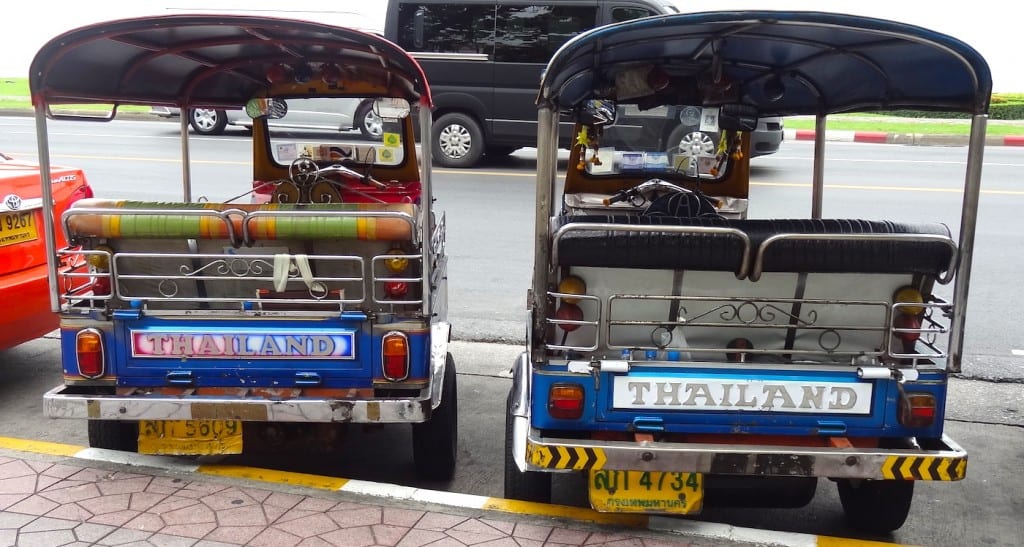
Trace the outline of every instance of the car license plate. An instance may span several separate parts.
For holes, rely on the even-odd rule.
[[[139,422],[139,435],[138,452],[142,454],[175,455],[201,455],[242,454],[242,422],[237,420],[189,420],[159,421],[145,420]]]
[[[0,214],[0,246],[6,246],[33,240],[38,238],[37,228],[35,224],[35,211],[30,210],[26,211],[7,212]]]
[[[704,493],[703,482],[703,475],[699,473],[674,472],[619,471],[613,470],[591,470],[589,474],[589,494],[591,506],[599,512],[689,514],[699,513],[702,509]]]

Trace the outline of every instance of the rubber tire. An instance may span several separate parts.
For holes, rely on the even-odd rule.
[[[418,477],[425,480],[448,481],[454,476],[458,447],[458,412],[456,368],[453,357],[448,353],[443,380],[441,404],[434,410],[429,421],[413,424],[413,452],[414,462]]]
[[[196,120],[195,115],[197,111],[202,110],[208,112],[212,109],[193,109],[189,111],[189,124],[195,133],[202,135],[219,135],[223,133],[228,123],[225,110],[213,110],[213,117],[214,121],[212,125],[199,124]]]
[[[131,452],[138,452],[138,423],[113,420],[88,420],[88,441],[90,447]]]
[[[432,127],[433,151],[432,156],[434,163],[442,167],[457,168],[469,168],[476,164],[484,153],[485,147],[483,132],[477,121],[470,116],[459,112],[453,112],[442,115],[434,122]],[[442,133],[450,139],[453,131],[464,138],[468,138],[468,147],[462,155],[453,155],[443,151]]]
[[[380,141],[383,137],[383,128],[382,123],[379,118],[372,112],[373,102],[368,100],[360,103],[354,113],[354,124],[365,139]],[[376,131],[367,125],[367,118],[371,116],[377,120],[376,127]]]
[[[511,389],[506,402],[505,433],[504,480],[504,498],[509,499],[545,503],[550,503],[552,494],[552,478],[550,473],[528,471],[524,472],[520,471],[513,458],[512,395]]]
[[[841,479],[837,481],[838,492],[847,522],[853,528],[863,531],[882,534],[891,532],[900,528],[904,523],[910,511],[914,488],[914,481],[906,480],[859,480]]]

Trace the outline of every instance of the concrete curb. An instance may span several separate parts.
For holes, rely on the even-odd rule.
[[[585,508],[511,500],[382,483],[230,465],[186,463],[172,457],[146,455],[48,442],[0,437],[0,448],[18,452],[41,454],[172,472],[237,479],[307,488],[320,491],[341,492],[377,498],[386,504],[388,500],[425,503],[449,507],[564,519],[613,525],[710,540],[783,547],[850,546],[892,546],[897,544],[740,527],[724,524],[654,516],[602,513]]]

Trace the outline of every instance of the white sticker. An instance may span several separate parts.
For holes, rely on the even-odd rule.
[[[719,130],[718,123],[718,109],[706,108],[702,111],[701,120],[700,131],[711,132],[716,132]]]

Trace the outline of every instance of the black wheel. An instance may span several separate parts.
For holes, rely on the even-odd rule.
[[[373,112],[373,101],[363,101],[357,108],[354,114],[354,120],[356,128],[358,128],[364,138],[374,140],[381,140],[383,133],[383,124],[382,119]]]
[[[483,134],[479,124],[471,117],[462,113],[455,112],[442,115],[434,122],[432,130],[433,146],[433,160],[439,165],[444,167],[463,168],[474,166],[485,150]]]
[[[512,394],[510,389],[506,407],[504,481],[504,497],[510,499],[546,503],[550,503],[551,499],[552,480],[550,474],[541,472],[520,471],[514,460],[513,453],[513,441]]]
[[[413,425],[413,451],[415,466],[419,477],[428,480],[446,481],[453,477],[457,453],[457,392],[455,362],[449,353],[446,360],[441,399],[441,403],[434,411],[428,421]]]
[[[879,480],[860,480],[842,479],[837,481],[838,491],[846,519],[849,525],[855,529],[876,533],[886,533],[899,529],[904,523],[910,511],[915,481]]]
[[[227,117],[226,112],[222,110],[204,109],[194,109],[190,111],[189,120],[189,124],[196,133],[202,135],[218,135],[223,133],[227,125]]]
[[[138,451],[138,423],[112,420],[88,420],[88,438],[90,447],[133,452]]]

